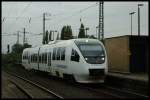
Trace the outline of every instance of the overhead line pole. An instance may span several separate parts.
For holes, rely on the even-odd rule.
[[[104,14],[103,9],[103,1],[100,1],[99,4],[99,25],[98,38],[99,40],[103,40],[104,38],[104,16],[103,12]]]
[[[17,33],[17,44],[19,44],[19,30]]]
[[[45,36],[45,13],[43,13],[43,40]],[[45,42],[45,41],[44,40],[44,42]]]

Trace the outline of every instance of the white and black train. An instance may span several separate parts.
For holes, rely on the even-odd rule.
[[[83,83],[99,83],[104,82],[104,80],[108,70],[107,57],[106,51],[104,46],[99,40],[95,39],[72,39],[70,40],[60,40],[49,42],[49,44],[33,48],[28,48],[24,49],[22,56],[22,62],[23,66],[27,69],[31,69],[43,71],[50,73],[50,75],[51,75],[67,79],[73,78],[76,82]]]

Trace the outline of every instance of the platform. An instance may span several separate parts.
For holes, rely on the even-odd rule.
[[[123,73],[113,72],[109,72],[106,77],[105,83],[109,85],[119,87],[121,89],[131,90],[131,91],[142,94],[147,95],[148,95],[148,90],[149,86],[148,82],[149,84],[149,77],[148,73]]]
[[[110,73],[109,71],[108,76],[112,76],[116,77],[125,78],[129,79],[142,81],[147,82],[149,81],[149,78],[147,73],[126,73],[128,74],[123,73],[111,72]]]

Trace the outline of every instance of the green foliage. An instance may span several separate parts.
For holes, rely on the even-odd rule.
[[[28,44],[28,43],[26,43],[23,45],[23,49],[27,48],[31,48],[33,46]]]
[[[7,47],[8,51],[6,52],[9,53],[10,52],[10,48],[8,47],[10,47],[8,43]]]
[[[48,44],[48,35],[49,33],[47,29],[45,37],[45,44]]]
[[[27,43],[23,44],[25,45],[18,44],[14,44],[12,47],[12,52],[6,56],[8,59],[7,58],[8,62],[16,63],[14,62],[21,62],[22,55],[23,49],[33,47]]]
[[[71,26],[67,25],[68,26],[63,26],[62,30],[61,31],[61,40],[65,40],[72,39],[73,38],[72,33],[72,31]]]
[[[61,31],[61,40],[64,40],[64,37],[66,26],[63,26],[62,30]]]
[[[43,44],[45,44],[45,35],[43,35],[42,45]]]
[[[78,38],[85,38],[85,32],[83,23],[82,22],[79,30]]]
[[[24,49],[23,46],[24,45],[18,44],[14,44],[12,47],[12,53],[22,53],[23,49]]]

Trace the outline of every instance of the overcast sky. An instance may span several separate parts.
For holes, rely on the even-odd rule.
[[[34,47],[35,46],[42,45],[42,35],[31,35],[31,32],[33,34],[38,34],[43,32],[43,13],[45,12],[50,14],[45,17],[50,20],[46,20],[46,30],[56,30],[60,33],[63,26],[66,25],[71,25],[72,30],[74,36],[77,36],[79,32],[80,24],[81,26],[80,18],[85,27],[89,27],[89,29],[88,34],[92,35],[92,34],[96,36],[96,27],[98,24],[99,7],[97,2],[2,2],[2,14],[1,18],[2,34],[2,53],[6,53],[7,51],[7,43],[11,46],[16,43],[17,39],[17,35],[11,35],[17,33],[17,31],[23,31],[23,28],[26,28],[26,31],[30,33],[26,34],[27,42],[33,46]],[[116,36],[129,35],[131,34],[131,17],[128,13],[135,11],[136,13],[132,16],[133,20],[133,35],[137,35],[138,29],[138,16],[137,10],[138,12],[138,8],[137,4],[144,4],[144,6],[140,7],[140,15],[141,35],[148,35],[148,22],[149,18],[148,13],[148,6],[149,6],[148,2],[104,2],[104,38],[112,37]],[[20,33],[20,37],[19,41],[22,45],[23,41],[23,33]],[[6,34],[10,34],[10,35],[6,35]],[[56,37],[56,32],[55,35]]]

